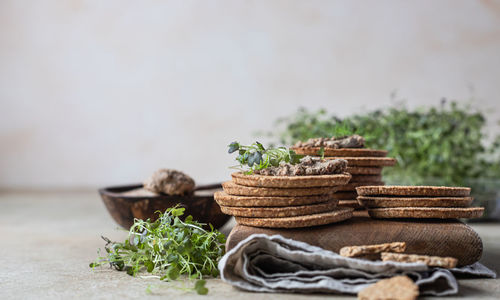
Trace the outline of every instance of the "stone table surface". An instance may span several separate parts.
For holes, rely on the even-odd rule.
[[[88,267],[89,262],[96,258],[96,250],[105,244],[99,236],[104,235],[115,240],[123,240],[127,233],[119,229],[109,215],[96,192],[2,192],[0,196],[0,299],[160,299],[165,298],[208,299],[212,298],[225,299],[324,299],[328,298],[343,299],[352,299],[356,297],[345,295],[259,294],[245,292],[236,289],[218,279],[211,279],[206,282],[210,291],[206,297],[182,290],[183,286],[189,286],[189,282],[164,283],[152,278],[131,277],[123,272],[118,272],[105,267],[93,270]],[[477,223],[471,225],[482,237],[484,245],[483,263],[498,273],[500,269],[500,224]],[[460,294],[445,299],[500,299],[500,279],[460,279]],[[227,233],[232,224],[227,224],[224,229]],[[151,293],[145,292],[149,286]]]

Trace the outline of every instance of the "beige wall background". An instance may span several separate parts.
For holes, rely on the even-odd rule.
[[[221,181],[229,177],[233,157],[226,153],[226,145],[233,140],[252,143],[254,131],[271,129],[274,119],[295,112],[300,105],[314,109],[323,107],[342,116],[358,111],[384,107],[391,104],[390,95],[394,91],[412,107],[437,103],[443,97],[469,102],[488,111],[491,132],[499,132],[494,120],[500,119],[500,1],[445,0],[433,1],[141,1],[109,0],[105,1],[46,1],[0,0],[0,189],[94,188],[102,185],[138,182],[161,166],[182,169],[201,183]]]

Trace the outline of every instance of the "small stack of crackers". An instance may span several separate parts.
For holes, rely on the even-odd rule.
[[[274,228],[297,228],[328,224],[342,221],[351,218],[353,214],[353,208],[337,208],[338,200],[331,197],[339,188],[348,183],[352,176],[347,173],[328,175],[288,176],[248,175],[240,172],[232,174],[232,180],[222,184],[223,190],[214,194],[214,198],[220,206],[223,213],[234,216],[237,223],[248,226]]]
[[[410,254],[406,254],[406,242],[392,242],[389,243],[369,245],[347,246],[340,249],[339,254],[344,257],[366,259],[372,260],[391,261],[409,263],[419,263],[424,264],[430,267],[436,267],[449,269],[457,267],[458,259],[451,257],[446,257]],[[419,289],[410,278],[403,276],[396,276],[392,278],[379,281],[379,282],[364,289],[358,293],[358,299],[362,299],[366,300],[373,299],[416,299],[419,294]]]
[[[484,211],[484,207],[470,207],[473,199],[470,195],[470,188],[462,187],[413,186],[365,186],[356,188],[358,195],[357,199],[359,204],[367,208],[369,215],[373,218],[436,218],[440,219],[459,218],[476,218],[481,217]]]
[[[384,167],[396,165],[396,160],[393,158],[386,157],[388,152],[384,150],[380,150],[361,148],[341,148],[337,149],[327,148],[323,148],[324,159],[342,159],[347,160],[348,164],[347,172],[351,174],[352,178],[348,184],[339,188],[334,197],[339,200],[339,207],[350,207],[356,209],[363,209],[356,199],[357,197],[356,188],[361,186],[370,185],[384,185],[381,174]],[[321,147],[291,147],[297,154],[315,156],[320,156]]]

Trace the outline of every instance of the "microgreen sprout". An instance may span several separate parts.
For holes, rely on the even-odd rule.
[[[119,271],[124,271],[131,276],[135,276],[140,272],[145,271],[157,276],[163,281],[175,280],[181,275],[186,275],[192,280],[197,279],[193,289],[199,294],[207,294],[208,290],[205,286],[205,277],[210,276],[217,277],[219,273],[217,266],[218,261],[224,253],[225,236],[209,224],[210,230],[203,229],[203,225],[193,220],[192,216],[187,216],[183,222],[180,218],[184,213],[184,208],[176,206],[168,209],[164,213],[158,212],[159,216],[156,221],[135,219],[129,231],[128,238],[123,242],[113,242],[106,237],[102,237],[106,243],[105,247],[106,255],[98,257],[96,261],[90,263],[91,268],[107,264]]]
[[[234,166],[237,168],[246,171],[246,174],[251,174],[256,170],[261,170],[273,166],[278,166],[282,162],[297,164],[303,156],[297,154],[292,150],[283,147],[266,149],[260,142],[256,142],[248,146],[242,145],[237,142],[232,142],[229,146],[228,153],[233,153],[238,151],[238,155],[235,159],[239,162],[239,166]]]

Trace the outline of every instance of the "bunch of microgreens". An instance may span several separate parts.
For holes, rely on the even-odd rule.
[[[237,168],[244,170],[248,167],[250,169],[245,172],[247,174],[251,174],[256,170],[261,170],[273,166],[278,166],[282,162],[297,164],[303,156],[297,154],[292,150],[282,147],[265,149],[262,143],[256,142],[249,146],[242,145],[237,142],[232,142],[229,146],[228,153],[233,153],[238,151],[238,155],[235,159],[241,164]]]
[[[210,231],[202,228],[203,224],[193,221],[192,216],[188,216],[182,221],[179,217],[184,214],[184,208],[176,206],[168,209],[164,213],[158,212],[160,217],[155,221],[135,219],[129,231],[128,238],[123,243],[113,242],[106,238],[102,237],[106,242],[105,248],[107,256],[101,256],[89,266],[93,268],[108,263],[117,270],[124,271],[133,276],[144,270],[157,276],[163,281],[175,280],[182,274],[188,275],[190,279],[198,279],[193,289],[199,294],[206,294],[208,290],[205,285],[204,277],[209,276],[217,277],[219,273],[216,265],[224,252],[225,236],[210,225]]]

